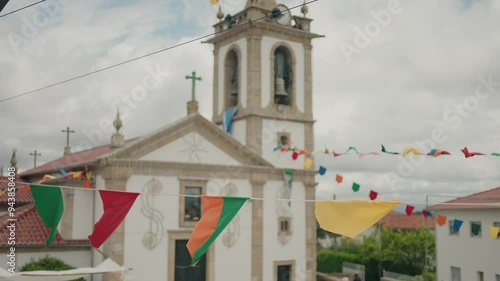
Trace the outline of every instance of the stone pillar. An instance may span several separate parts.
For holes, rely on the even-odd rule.
[[[195,113],[199,112],[198,111],[198,104],[196,100],[192,100],[187,103],[187,111],[188,115]]]
[[[251,281],[263,281],[263,200],[253,200],[252,203],[252,261],[251,272],[252,276]],[[263,198],[263,187],[268,178],[263,174],[252,174],[250,181],[252,185],[252,197],[257,198]]]
[[[124,265],[125,255],[124,248],[125,224],[126,218],[105,242],[103,248],[104,255],[110,258],[119,265]],[[105,181],[105,188],[108,190],[115,190],[126,191],[126,185],[128,180],[131,175],[131,168],[107,166],[103,170],[101,175]],[[111,273],[107,273],[103,275],[103,281],[121,281],[121,274]]]
[[[317,268],[316,255],[316,225],[315,206],[315,202],[307,202],[306,205],[306,271],[306,281],[316,281],[316,272]],[[313,175],[307,175],[304,183],[306,190],[305,189],[306,196],[306,200],[315,200],[315,188],[316,184]]]

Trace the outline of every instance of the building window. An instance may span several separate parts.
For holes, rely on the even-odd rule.
[[[451,278],[452,280],[450,281],[461,281],[461,269],[457,267],[451,267]]]
[[[293,69],[292,58],[290,50],[284,47],[285,46],[281,46],[275,49],[274,56],[274,98],[275,104],[284,105],[292,105],[292,94]]]
[[[278,233],[281,234],[287,234],[287,235],[291,234],[291,218],[289,217],[279,217],[278,220]]]
[[[477,281],[484,281],[484,273],[480,271],[478,271],[477,274]]]
[[[295,276],[294,270],[295,272],[295,261],[276,261],[278,262],[274,262],[274,276],[275,276],[274,280],[281,281],[295,281],[294,274]]]
[[[449,223],[449,231],[450,235],[457,235],[458,237],[459,233],[459,229],[458,231],[455,231],[454,226],[453,228],[454,220],[450,220]]]
[[[471,233],[470,231],[471,237],[475,237],[478,238],[482,237],[482,227],[481,222],[477,221],[474,221],[470,222],[470,227]]]
[[[202,213],[202,209],[201,198],[197,196],[206,194],[206,181],[200,180],[180,180],[180,195],[188,195],[186,196],[179,196],[179,226],[184,227],[194,227],[201,217]]]
[[[239,80],[239,69],[238,56],[236,50],[232,48],[228,53],[225,60],[224,69],[224,76],[225,74],[224,81],[225,81],[224,86],[225,87],[224,92],[224,105],[226,109],[232,107],[237,106],[240,86]]]
[[[281,132],[283,133],[278,133],[278,146],[287,147],[291,146],[290,145],[290,135],[289,133],[285,133]]]

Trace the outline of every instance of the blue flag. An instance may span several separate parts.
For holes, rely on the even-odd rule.
[[[455,219],[453,222],[453,229],[455,232],[459,232],[460,229],[463,223],[463,221],[461,220]]]
[[[319,169],[319,171],[318,171],[320,175],[324,175],[326,171],[326,168],[322,166],[320,166]]]
[[[236,113],[237,109],[231,108],[224,111],[222,123],[224,131],[228,132],[226,133],[231,133],[232,128],[232,124],[233,118]]]

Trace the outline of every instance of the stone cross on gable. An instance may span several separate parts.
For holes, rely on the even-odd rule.
[[[31,156],[34,156],[34,168],[36,168],[36,166],[37,156],[41,156],[41,153],[37,153],[37,150],[35,150],[34,153],[30,153]]]
[[[69,134],[71,133],[75,133],[75,131],[74,130],[70,130],[70,129],[68,126],[66,130],[62,130],[63,134],[65,132],[67,135],[67,144],[65,148],[64,155],[69,154],[71,153],[71,149],[69,145]]]
[[[201,81],[202,79],[201,77],[197,77],[195,71],[193,71],[192,74],[192,76],[187,75],[185,78],[187,79],[191,79],[192,81],[192,101],[196,100],[195,99],[195,86],[196,80]]]

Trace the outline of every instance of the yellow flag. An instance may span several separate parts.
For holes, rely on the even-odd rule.
[[[498,239],[500,230],[500,228],[498,227],[491,226],[490,229],[490,234],[492,238],[497,239]]]
[[[218,0],[210,0],[212,5],[214,5],[218,3]]]
[[[423,155],[423,152],[413,147],[408,147],[404,149],[403,153],[403,157],[410,153],[410,152],[414,154],[415,155]]]
[[[311,168],[311,167],[313,163],[312,159],[310,158],[306,158],[304,164],[305,169],[307,169]]]
[[[402,203],[398,201],[373,200],[329,200],[327,201],[316,201],[315,212],[316,216],[321,228],[327,231],[345,236],[350,238],[354,238],[373,225],[381,219],[390,211]]]

